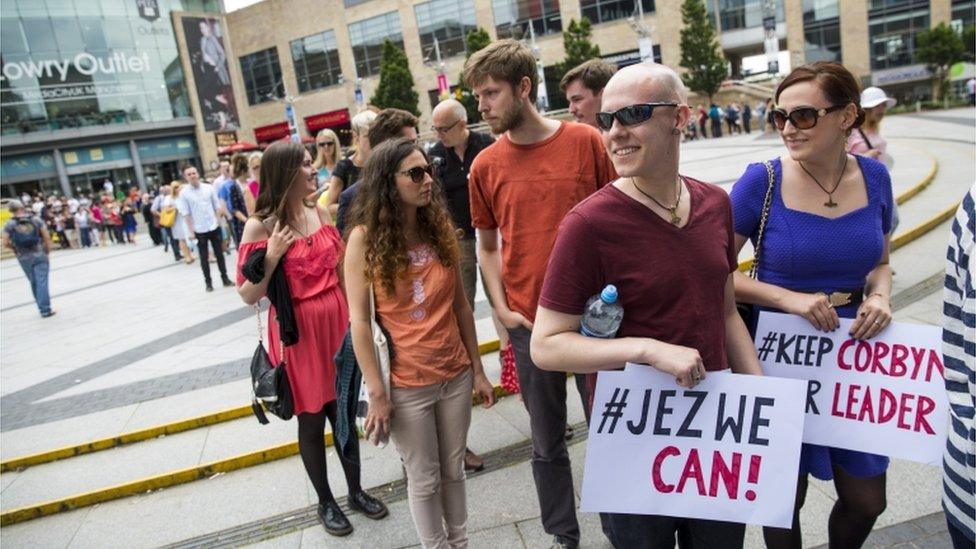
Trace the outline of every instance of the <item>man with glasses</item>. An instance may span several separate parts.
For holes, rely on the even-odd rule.
[[[619,368],[627,362],[645,364],[675,377],[677,385],[692,388],[709,372],[731,368],[737,373],[762,374],[755,350],[735,306],[732,274],[737,268],[730,198],[723,189],[679,175],[679,151],[683,130],[692,116],[679,75],[667,67],[640,63],[620,70],[604,89],[603,110],[597,117],[605,146],[620,177],[574,208],[563,220],[551,255],[540,298],[531,345],[538,366],[554,373],[565,371],[588,374],[589,387],[595,387],[596,371]],[[665,516],[605,513],[608,536],[615,547],[674,547],[676,534],[682,548],[742,547],[745,528],[743,524]],[[580,333],[580,320],[587,301],[607,284],[616,284],[625,313],[615,341],[583,337]]]
[[[431,162],[436,168],[439,181],[444,191],[448,208],[456,227],[463,232],[459,241],[460,253],[460,267],[463,289],[473,312],[475,307],[477,272],[477,261],[475,232],[471,220],[468,180],[471,166],[476,156],[495,141],[491,135],[472,131],[467,128],[467,113],[465,107],[456,99],[447,99],[436,105],[432,112],[433,128],[439,141],[430,149]],[[466,471],[478,471],[484,468],[483,460],[470,449],[466,449],[465,466]]]
[[[502,134],[496,143],[484,150],[472,163],[469,182],[472,222],[477,231],[479,258],[483,275],[496,315],[509,332],[525,406],[529,415],[533,446],[532,469],[545,532],[554,536],[553,547],[578,547],[580,536],[570,462],[565,439],[566,413],[566,375],[537,369],[528,351],[539,294],[559,222],[571,208],[615,177],[597,131],[584,124],[563,122],[543,117],[535,108],[539,85],[536,61],[529,48],[510,38],[493,43],[469,57],[462,76],[478,99],[478,109],[494,134]]]

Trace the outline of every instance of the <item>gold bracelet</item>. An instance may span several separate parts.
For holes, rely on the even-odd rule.
[[[891,301],[889,297],[880,292],[876,292],[869,294],[865,300],[869,299],[874,296],[878,296],[882,297],[882,298],[887,301]]]

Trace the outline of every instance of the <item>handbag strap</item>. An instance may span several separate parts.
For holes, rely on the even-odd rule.
[[[259,342],[263,344],[264,342],[264,331],[263,326],[261,320],[261,310],[259,304],[260,300],[253,305],[256,313],[257,327]],[[285,363],[285,359],[282,345],[279,345],[280,351],[280,362],[282,365]],[[270,351],[270,337],[268,345]]]
[[[863,130],[862,128],[857,128],[857,130],[867,146],[869,150],[874,148],[872,144],[866,134]]]
[[[772,164],[768,161],[763,162],[766,169],[767,175],[767,189],[765,194],[763,206],[760,218],[760,221],[752,266],[749,271],[749,278],[757,278],[758,268],[761,254],[763,238],[769,215],[775,180],[775,176]]]

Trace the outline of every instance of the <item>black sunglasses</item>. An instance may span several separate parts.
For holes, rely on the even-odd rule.
[[[413,183],[418,184],[423,183],[425,174],[433,177],[433,172],[434,168],[429,164],[423,167],[417,166],[404,171],[396,172],[410,177]]]
[[[644,122],[648,120],[652,117],[653,111],[656,107],[677,107],[679,103],[673,102],[656,102],[654,103],[646,103],[631,105],[620,109],[614,112],[600,112],[596,114],[596,119],[598,127],[603,131],[610,131],[613,125],[614,117],[624,126],[633,126]]]
[[[334,142],[330,141],[325,141],[327,142],[317,142],[317,146],[321,148],[321,147],[330,146],[334,145]]]
[[[846,104],[836,105],[826,108],[817,109],[813,107],[802,107],[795,109],[788,113],[784,109],[778,108],[771,110],[768,115],[768,121],[781,131],[785,128],[786,122],[789,121],[796,129],[805,130],[815,127],[819,120],[828,114],[846,108]]]

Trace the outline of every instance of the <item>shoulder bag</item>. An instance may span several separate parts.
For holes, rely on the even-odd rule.
[[[286,369],[286,362],[284,358],[284,348],[280,346],[281,356],[281,363],[275,367],[263,345],[263,329],[260,317],[260,307],[255,305],[258,329],[259,342],[251,360],[250,368],[252,383],[252,409],[259,422],[264,425],[270,423],[264,411],[270,412],[284,420],[290,419],[294,413],[294,402]]]
[[[177,210],[175,207],[167,207],[169,208],[164,208],[160,214],[159,223],[160,227],[170,228],[175,225]]]
[[[369,288],[369,297],[371,340],[375,358],[380,370],[381,379],[387,394],[390,395],[390,367],[392,356],[392,341],[377,320],[376,315],[375,296],[372,282]],[[359,399],[359,404],[357,408],[357,426],[362,433],[368,411],[369,399],[367,386],[364,378],[360,384]],[[376,446],[384,447],[388,442],[388,437],[373,436],[369,440]]]
[[[747,277],[756,279],[758,274],[758,268],[761,255],[763,238],[768,219],[774,187],[775,176],[772,164],[768,161],[763,162],[766,169],[767,175],[767,187],[762,208],[754,253],[754,258]],[[751,335],[754,337],[756,314],[756,309],[755,305],[742,303],[737,303],[736,306],[738,311]]]

